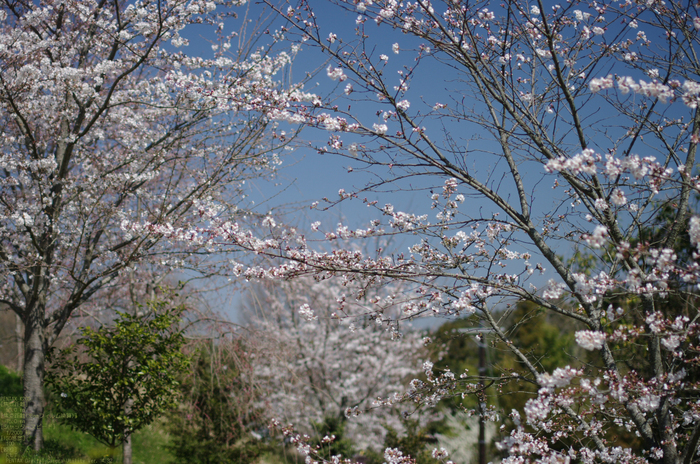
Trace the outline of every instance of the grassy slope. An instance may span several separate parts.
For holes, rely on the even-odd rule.
[[[25,455],[25,463],[38,462],[49,464],[65,463],[69,461],[73,464],[94,462],[100,458],[109,454],[109,448],[101,444],[89,435],[74,430],[48,417],[44,422],[45,449],[41,454],[42,458],[39,460],[30,452]],[[166,449],[169,439],[162,421],[150,425],[134,434],[133,439],[133,464],[167,464],[173,462],[173,457]],[[0,402],[0,415],[11,413],[21,413],[22,384],[19,375],[0,365],[0,399],[18,398],[14,403]],[[8,462],[22,463],[22,460],[16,460],[17,454],[21,451],[17,444],[9,440],[7,435],[0,435],[0,464],[4,464]],[[121,462],[121,449],[117,449],[115,457],[117,462]],[[13,424],[11,428],[16,431],[17,425]]]

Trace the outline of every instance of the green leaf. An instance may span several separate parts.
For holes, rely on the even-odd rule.
[[[103,326],[97,329],[86,327],[81,329],[82,337],[72,346],[52,355],[52,365],[46,376],[47,386],[63,400],[56,403],[64,422],[76,429],[88,433],[109,446],[115,446],[123,442],[126,436],[153,421],[156,417],[175,404],[177,393],[177,376],[187,368],[190,360],[180,352],[186,340],[178,327],[183,308],[171,306],[164,300],[147,301],[147,315],[139,316],[119,312],[113,327]],[[78,362],[78,353],[83,350],[89,361]],[[126,410],[128,400],[133,399],[134,405]]]

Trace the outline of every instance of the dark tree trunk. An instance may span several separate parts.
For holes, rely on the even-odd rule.
[[[44,412],[45,399],[43,390],[45,367],[45,347],[46,343],[45,324],[45,307],[41,304],[35,304],[26,309],[24,347],[24,374],[23,378],[24,384],[24,446],[32,446],[36,451],[40,451],[43,445],[42,423]]]
[[[23,325],[20,317],[16,313],[16,328],[15,328],[17,352],[17,372],[23,373],[24,369],[24,355],[23,348],[24,340],[22,336],[23,329]]]

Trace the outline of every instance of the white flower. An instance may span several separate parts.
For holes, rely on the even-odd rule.
[[[347,74],[346,76],[341,68],[333,68],[330,65],[327,69],[327,76],[333,80],[338,80],[341,82],[347,79]]]
[[[614,84],[612,75],[608,75],[607,77],[603,78],[595,78],[590,80],[589,87],[590,91],[594,93],[598,92],[601,90],[612,88]]]
[[[511,58],[511,54],[508,53],[498,58],[499,63],[504,65],[508,63],[509,62]]]
[[[605,333],[593,331],[589,331],[577,331],[575,334],[575,340],[578,345],[583,348],[590,351],[597,350],[601,349],[603,347],[606,337]]]
[[[626,204],[627,203],[627,199],[623,192],[618,188],[615,188],[612,193],[611,198],[612,203],[618,206],[622,206]]]
[[[629,76],[619,76],[617,80],[618,87],[623,94],[627,94],[631,91],[646,96],[659,99],[662,103],[666,103],[669,99],[673,97],[673,91],[669,86],[655,81],[647,83],[641,79],[638,84],[636,80]],[[628,60],[626,56],[624,60],[631,61],[637,60],[634,56]]]
[[[667,350],[672,351],[673,351],[680,346],[681,342],[681,337],[678,335],[673,334],[667,337],[662,340],[661,343]]]
[[[410,106],[410,102],[407,100],[400,100],[396,105],[398,109],[402,111],[406,111]]]
[[[402,452],[398,448],[394,449],[390,448],[386,448],[384,452],[384,458],[385,464],[402,464],[412,462],[408,456],[404,456]]]
[[[187,40],[179,36],[176,36],[171,39],[171,44],[176,48],[187,45]]]
[[[564,292],[566,288],[565,284],[560,282],[556,282],[553,278],[548,281],[547,289],[543,293],[543,297],[546,299],[556,299],[560,297]]]
[[[699,99],[697,98],[700,93],[700,86],[697,82],[691,81],[685,81],[682,88],[685,92],[682,97],[684,102],[688,107],[693,108],[697,108]]]
[[[317,317],[309,306],[308,304],[305,304],[300,307],[298,311],[301,316],[309,322],[314,320],[318,318]]]
[[[395,54],[399,54],[400,48],[398,43],[394,43],[392,46],[393,53]]]
[[[545,420],[550,412],[552,407],[550,398],[539,396],[538,397],[527,401],[524,410],[529,423],[534,423]]]
[[[388,126],[385,124],[380,124],[374,123],[373,126],[373,130],[376,134],[381,135],[385,135],[388,130]]]
[[[608,235],[608,231],[606,227],[602,225],[598,225],[592,234],[585,237],[586,242],[593,248],[599,248],[604,245],[605,242]]]
[[[382,9],[381,9],[379,13],[380,17],[385,19],[391,19],[393,15],[394,17],[395,12],[393,9],[386,8]]]
[[[657,395],[649,394],[644,396],[643,396],[638,399],[637,404],[642,411],[649,412],[657,409],[659,405],[660,401],[660,397]]]
[[[645,321],[649,327],[652,333],[660,333],[664,328],[665,323],[664,318],[662,314],[658,312],[654,312],[647,315]]]
[[[11,216],[11,219],[14,219],[17,227],[30,227],[34,225],[34,220],[29,214],[25,212],[21,213],[21,214],[17,212]]]
[[[538,376],[538,381],[543,388],[559,388],[564,387],[570,384],[571,380],[582,373],[581,371],[574,369],[567,365],[565,368],[556,368],[552,374],[546,373]]]
[[[689,222],[689,231],[690,239],[692,244],[697,247],[700,242],[700,217],[696,216],[692,216]]]
[[[596,162],[601,161],[600,155],[595,153],[595,151],[591,149],[586,149],[570,158],[567,158],[563,156],[549,160],[544,167],[547,172],[551,173],[555,171],[569,171],[572,175],[577,175],[582,172],[586,174],[595,174],[597,170]]]
[[[387,55],[385,54],[381,54],[380,56],[380,60],[387,62],[388,62],[388,58],[389,59]]]

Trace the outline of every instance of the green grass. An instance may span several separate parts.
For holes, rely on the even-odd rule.
[[[164,420],[161,419],[134,434],[132,441],[133,447],[133,464],[164,464],[173,462],[174,458],[166,448],[170,441],[170,437],[166,432]]]
[[[167,464],[173,462],[174,458],[166,448],[170,438],[164,430],[164,423],[156,422],[136,432],[132,438],[133,455],[132,459],[134,464]],[[65,425],[50,421],[45,429],[45,437],[47,441],[64,444],[72,447],[75,451],[74,457],[90,458],[94,460],[109,456],[111,451],[108,447],[100,443],[88,434],[73,430]],[[112,455],[117,463],[122,462],[122,450],[119,446]]]
[[[99,442],[89,435],[72,429],[68,426],[51,419],[47,419],[44,425],[45,448],[38,455],[29,450],[21,454],[27,459],[11,462],[26,463],[56,464],[69,462],[73,464],[84,463],[110,462],[109,457],[113,457],[116,464],[122,462],[122,451],[120,446],[114,450]],[[167,449],[169,438],[162,423],[154,423],[136,432],[132,438],[133,450],[132,460],[134,464],[168,464],[173,462],[174,458]],[[0,464],[6,464],[8,457],[17,457],[22,451],[16,442],[12,442],[0,439]]]
[[[23,450],[16,441],[9,436],[8,432],[17,431],[21,424],[15,423],[8,426],[8,419],[0,420],[4,428],[0,434],[0,464],[91,464],[110,461],[103,459],[112,455],[115,464],[122,462],[122,449],[111,450],[87,434],[74,430],[51,417],[50,405],[44,423],[44,432],[45,446],[41,453],[37,454],[30,450]],[[160,420],[134,433],[132,440],[133,454],[132,459],[134,464],[171,464],[175,458],[166,450],[170,439],[167,433],[164,421]],[[6,418],[9,413],[16,417],[22,411],[22,385],[20,376],[0,364],[0,400],[0,417]],[[8,402],[10,398],[16,399],[13,403]]]

